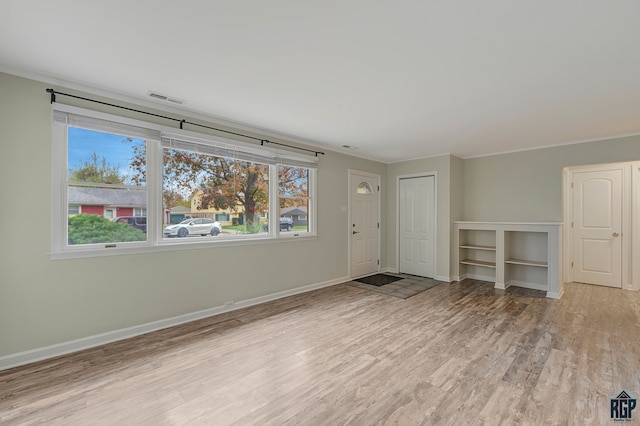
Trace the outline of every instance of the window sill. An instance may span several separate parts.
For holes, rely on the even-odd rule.
[[[53,251],[48,254],[50,260],[59,260],[115,256],[167,252],[200,249],[208,249],[224,247],[268,244],[293,242],[303,240],[313,240],[318,238],[318,234],[300,233],[297,235],[290,235],[275,237],[224,239],[216,241],[188,241],[172,240],[168,241],[164,240],[156,245],[141,245],[133,247],[93,248],[82,250]]]

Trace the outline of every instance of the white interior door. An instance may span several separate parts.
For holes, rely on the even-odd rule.
[[[379,198],[378,177],[363,175],[352,173],[350,181],[351,201],[350,211],[351,215],[351,223],[349,234],[351,241],[351,276],[355,278],[376,273],[379,269],[379,243],[378,239],[379,227],[378,208]]]
[[[435,277],[434,258],[435,214],[435,176],[430,176],[400,179],[399,186],[399,257],[400,261],[399,272],[427,277]]]
[[[572,230],[573,258],[573,281],[622,288],[622,191],[623,169],[611,169],[600,171],[573,172],[573,226]]]

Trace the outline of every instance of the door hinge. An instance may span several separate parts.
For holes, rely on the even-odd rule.
[[[380,263],[379,259],[378,261],[377,259],[377,265],[381,264]]]
[[[571,226],[573,229],[574,225],[574,222],[571,222]]]
[[[380,187],[378,184],[377,189],[379,191],[380,191]]]
[[[377,225],[378,229],[380,228],[380,224],[379,221]]]
[[[571,267],[573,268],[574,264],[573,260],[571,263]]]
[[[574,188],[574,184],[572,181],[571,186],[572,190]]]

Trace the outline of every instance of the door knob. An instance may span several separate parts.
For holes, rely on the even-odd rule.
[[[353,232],[352,230],[352,234],[354,235],[360,233],[360,232],[354,230]]]
[[[614,237],[618,237],[619,235],[619,233],[615,232],[611,235]]]

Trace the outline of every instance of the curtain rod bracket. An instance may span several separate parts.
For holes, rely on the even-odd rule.
[[[186,121],[187,120],[184,119],[180,120],[179,126],[182,131],[183,129],[183,125]]]
[[[45,90],[49,93],[50,93],[50,100],[51,104],[55,103],[56,101],[55,91],[53,89],[49,89],[49,88]]]

